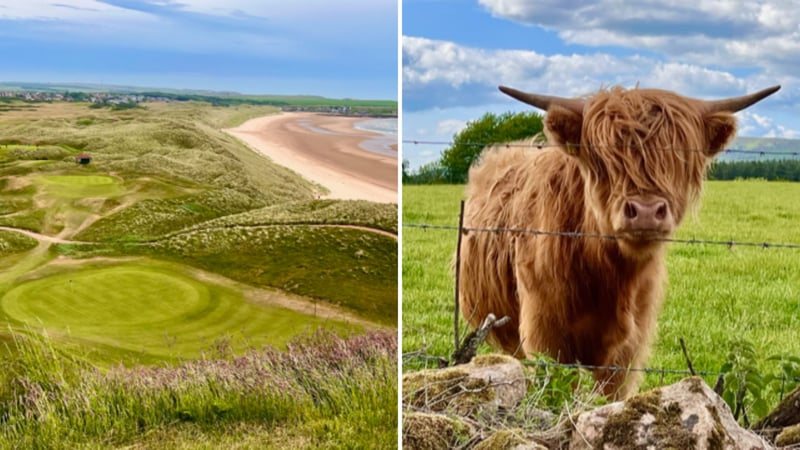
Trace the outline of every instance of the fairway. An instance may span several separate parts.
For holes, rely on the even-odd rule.
[[[323,320],[281,308],[257,305],[246,302],[240,293],[222,286],[200,282],[179,269],[151,261],[102,267],[82,268],[25,282],[12,289],[2,297],[2,311],[14,322],[46,327],[53,334],[80,341],[84,344],[95,345],[124,357],[138,357],[146,360],[168,357],[194,357],[204,350],[208,350],[216,339],[226,336],[235,351],[266,342],[280,345],[296,334],[323,325]],[[340,323],[331,323],[337,329],[353,328]]]

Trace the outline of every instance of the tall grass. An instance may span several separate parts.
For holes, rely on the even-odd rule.
[[[104,374],[74,357],[59,354],[47,337],[35,333],[14,335],[0,375],[0,448],[72,448],[77,445],[99,447],[131,444],[152,432],[190,424],[212,434],[225,432],[240,426],[287,428],[298,427],[311,436],[317,447],[392,448],[396,441],[397,357],[396,334],[387,332],[375,332],[347,338],[323,331],[294,340],[284,352],[269,348],[251,351],[241,356],[231,356],[224,342],[219,342],[212,356],[173,367],[115,367]]]

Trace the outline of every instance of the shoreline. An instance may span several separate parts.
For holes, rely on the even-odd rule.
[[[356,124],[370,118],[326,115],[311,113],[286,112],[252,119],[235,128],[222,130],[239,139],[255,151],[276,163],[296,172],[305,178],[328,189],[330,193],[320,198],[357,199],[385,203],[398,203],[397,180],[398,159],[396,141],[389,151],[374,152],[361,147],[364,142],[388,138],[385,134],[356,128]]]

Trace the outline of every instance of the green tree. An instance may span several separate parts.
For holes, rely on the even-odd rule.
[[[470,166],[477,158],[486,145],[517,140],[532,136],[543,131],[542,115],[532,112],[517,113],[507,112],[500,115],[488,113],[476,121],[469,122],[465,128],[454,136],[453,145],[444,151],[440,163],[447,181],[453,183],[465,183]]]

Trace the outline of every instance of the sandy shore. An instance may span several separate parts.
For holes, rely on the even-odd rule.
[[[237,128],[223,130],[244,142],[256,151],[278,163],[327,188],[331,193],[326,198],[349,199],[361,199],[386,203],[397,203],[397,157],[395,145],[393,154],[380,154],[367,151],[359,147],[362,142],[381,135],[375,133],[356,129],[353,125],[366,119],[361,118],[319,115],[308,113],[282,113],[249,120]]]

